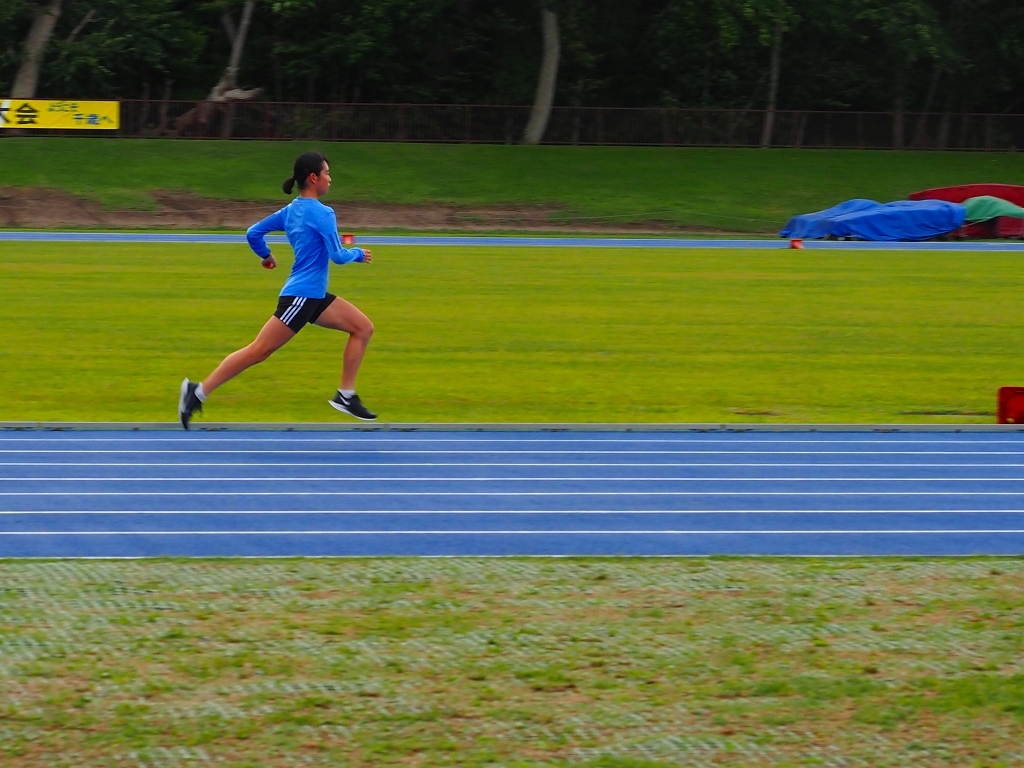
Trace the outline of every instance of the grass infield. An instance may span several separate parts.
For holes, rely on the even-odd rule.
[[[602,768],[733,765],[754,766],[1010,766],[1024,761],[1024,560],[1014,559],[942,560],[599,560],[329,560],[0,562],[0,764],[24,768],[214,765],[235,768],[302,766],[584,766]]]
[[[378,247],[372,264],[332,267],[332,289],[364,309],[378,327],[360,376],[359,391],[384,420],[426,422],[992,422],[996,387],[1024,383],[1020,346],[1024,333],[1024,306],[1017,255],[992,253],[755,251]],[[202,378],[227,353],[251,340],[273,310],[291,258],[287,248],[277,248],[281,269],[265,272],[245,246],[36,244],[0,244],[5,320],[0,350],[0,378],[8,419],[52,421],[172,421],[181,377]],[[208,403],[205,418],[217,421],[322,421],[341,418],[325,404],[338,382],[344,334],[313,327],[305,330],[272,358],[219,390]]]
[[[330,200],[420,204],[440,203],[469,206],[554,205],[562,210],[552,220],[570,218],[581,224],[619,224],[659,220],[676,225],[742,232],[775,232],[794,214],[817,210],[856,196],[891,201],[923,188],[974,182],[1018,183],[1024,171],[1024,157],[1019,153],[994,153],[639,147],[591,147],[394,144],[10,137],[0,142],[0,165],[4,170],[3,185],[52,187],[100,201],[110,208],[156,208],[149,191],[171,190],[224,199],[285,201],[279,187],[299,153],[315,146],[331,157],[333,184]]]

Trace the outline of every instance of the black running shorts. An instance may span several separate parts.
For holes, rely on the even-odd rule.
[[[273,315],[284,323],[295,333],[299,332],[306,324],[315,322],[319,317],[336,298],[334,294],[328,293],[321,299],[293,296],[280,296],[277,309]]]

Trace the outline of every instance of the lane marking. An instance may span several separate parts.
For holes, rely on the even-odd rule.
[[[1024,463],[1008,462],[974,462],[966,463],[924,462],[560,462],[536,461],[532,462],[361,462],[346,466],[371,467],[609,467],[720,467],[724,468],[741,467],[793,467],[852,468],[856,467],[889,468],[942,468],[946,469],[985,468],[1024,468]],[[157,461],[137,462],[0,462],[0,466],[35,467],[160,467],[170,469],[180,467],[291,467],[297,468],[314,467],[340,467],[339,462],[304,462],[291,464],[279,462],[185,462],[162,463]]]
[[[875,450],[853,451],[790,450],[768,451],[746,450],[574,450],[510,450],[506,449],[444,450],[421,449],[417,450],[368,448],[364,450],[356,449],[340,449],[318,450],[316,455],[347,455],[364,456],[380,454],[391,455],[425,454],[462,455],[496,454],[503,455],[737,455],[952,455],[978,455],[987,456],[1006,455],[1019,456],[1024,455],[1024,451],[909,451],[901,450],[883,451]],[[267,455],[268,449],[169,449],[163,450],[133,449],[0,449],[0,454],[89,454],[93,455],[124,454],[172,455],[185,454],[252,454]],[[309,455],[309,450],[280,449],[273,452],[282,455]]]
[[[962,478],[940,477],[692,477],[634,476],[614,477],[568,476],[449,477],[433,476],[408,477],[394,476],[337,476],[329,477],[319,476],[269,477],[263,476],[205,477],[0,477],[0,480],[11,482],[136,482],[171,483],[188,482],[251,483],[304,482],[601,482],[761,482],[767,483],[784,482],[922,482],[926,483],[969,482],[1024,482],[1024,477],[982,477]]]
[[[0,516],[69,515],[381,515],[387,517],[406,515],[659,515],[967,515],[1003,515],[1024,514],[1024,509],[731,509],[591,509],[541,510],[523,509],[495,510],[463,509],[450,510],[440,509],[404,510],[392,509],[375,509],[353,510],[348,509],[314,510],[291,509],[209,510],[185,510],[181,509],[159,510],[54,510],[24,511],[0,510]]]
[[[457,529],[421,530],[396,530],[392,531],[364,530],[323,529],[319,530],[267,530],[222,531],[212,530],[175,531],[32,531],[0,532],[0,536],[182,536],[205,535],[229,536],[330,535],[364,535],[381,536],[404,535],[467,535],[472,536],[495,535],[877,535],[890,534],[894,535],[1007,534],[1024,534],[1024,529],[778,529],[718,530],[647,529],[627,530],[600,529],[518,530],[461,530]]]
[[[686,436],[650,437],[570,437],[559,435],[541,438],[509,437],[458,437],[412,436],[390,437],[371,435],[356,437],[321,437],[265,436],[240,437],[190,433],[177,437],[99,437],[71,435],[61,436],[26,435],[12,436],[0,436],[0,441],[15,442],[123,442],[127,443],[148,442],[164,442],[177,443],[189,441],[214,442],[333,443],[451,443],[686,443],[799,444],[946,444],[988,444],[999,443],[1024,444],[1024,435],[1018,438],[943,438],[894,437],[890,439],[868,438],[786,438],[692,437]]]
[[[9,491],[0,492],[0,497],[103,496],[118,497],[181,496],[443,496],[511,496],[680,496],[1024,496],[1024,491],[677,491],[364,491],[356,490],[334,491],[247,491],[232,491]]]
[[[575,510],[441,510],[164,510],[0,511],[0,518],[9,527],[27,526],[29,516],[49,528],[102,522],[97,515],[117,516],[110,524],[125,525],[129,516],[137,515],[149,525],[160,525],[157,515],[167,515],[173,519],[162,523],[194,527],[213,523],[214,529],[188,531],[0,531],[0,536],[147,536],[154,537],[211,536],[240,537],[381,536],[476,536],[492,542],[494,536],[620,537],[627,546],[629,536],[799,536],[812,537],[865,535],[883,543],[877,536],[963,536],[967,535],[1016,536],[1024,530],[1012,528],[963,528],[967,526],[1007,522],[1024,514],[1024,509],[962,509],[969,497],[1024,496],[1024,492],[998,490],[956,491],[955,484],[968,482],[997,484],[1024,481],[1024,477],[992,477],[992,469],[1024,468],[1024,439],[832,438],[642,437],[474,437],[354,437],[319,439],[292,435],[284,438],[220,437],[197,435],[184,438],[113,438],[51,437],[39,438],[5,437],[1,452],[21,461],[0,462],[4,467],[63,467],[59,472],[77,471],[72,467],[145,467],[146,477],[125,477],[123,470],[114,477],[0,477],[0,483],[68,484],[95,488],[95,483],[110,482],[121,488],[133,482],[178,485],[185,480],[198,480],[188,491],[75,491],[0,492],[0,496],[39,498],[37,506],[64,506],[64,501],[44,502],[42,497],[79,498],[108,497],[109,503],[119,497],[173,498],[190,496],[217,505],[221,497],[283,499],[283,503],[304,507],[301,498],[365,498],[368,504],[404,505],[374,499],[418,496],[458,504],[456,497],[496,499],[549,497],[549,504],[562,497],[626,506],[633,509]],[[923,505],[932,496],[945,503],[959,501],[960,509],[901,509],[639,510],[629,499],[665,497],[669,504],[674,497],[731,497],[734,503],[748,503],[745,497],[779,498],[785,505],[800,497],[822,498],[807,505],[841,505],[840,498],[877,497],[878,502],[893,496],[889,504],[911,504],[902,497],[919,496]],[[750,490],[702,490],[516,491],[374,491],[372,483],[435,483],[461,488],[472,483],[590,483],[590,487],[611,482],[658,487],[656,483],[691,484],[719,483],[718,488]],[[279,477],[250,477],[247,472],[227,471],[210,478],[153,477],[187,467],[234,467],[248,469],[272,466]],[[754,469],[758,477],[711,477],[697,469],[698,477],[651,476],[650,469],[670,472],[672,467]],[[524,467],[536,474],[526,477],[496,477],[485,468],[472,477],[426,476],[443,468]],[[470,515],[480,515],[479,522],[498,523],[497,515],[507,515],[528,529],[462,530],[450,526],[473,525]],[[228,521],[242,523],[240,515],[250,515],[267,524],[285,523],[270,531],[225,531]],[[344,530],[290,530],[290,524],[331,523],[373,523],[372,529]],[[299,483],[350,483],[369,490],[319,491],[289,490]],[[867,473],[871,468],[906,469],[897,477],[838,477],[836,467]],[[750,483],[787,483],[818,483],[816,490],[770,491],[752,489]],[[676,522],[707,523],[716,529],[686,530],[681,528],[645,529],[636,525],[642,522],[663,523]],[[735,515],[739,522],[760,526],[751,530],[718,530],[724,519],[710,520],[711,515]],[[941,488],[929,490],[869,490],[884,484],[933,483]],[[237,484],[259,482],[284,490],[231,492]],[[878,524],[909,523],[892,515],[915,515],[921,527],[879,528]],[[449,525],[448,529],[406,530],[401,515],[411,518],[404,522]],[[864,490],[821,491],[846,480]],[[390,468],[386,477],[366,477],[362,472],[371,467]],[[398,467],[423,467],[414,477],[394,476]],[[918,477],[921,468],[942,468],[943,477]],[[585,477],[589,472],[618,468],[616,477]],[[221,490],[197,491],[194,486],[222,482]],[[829,525],[817,528],[778,526],[780,522]],[[570,477],[551,476],[554,467],[570,467]],[[570,551],[572,545],[560,540],[551,544],[559,552]],[[834,528],[839,523],[856,522],[870,524],[861,528]],[[978,472],[989,469],[984,477],[949,477],[953,474]],[[542,530],[540,522],[559,525],[556,515],[563,515],[560,529]],[[385,519],[403,527],[398,531],[380,530]],[[564,530],[564,525],[596,523],[597,527]],[[313,476],[298,475],[316,467],[332,468]],[[627,530],[600,527],[614,523],[635,526]],[[598,501],[611,496],[624,498],[622,502]],[[781,520],[784,515],[802,516],[802,520]],[[795,472],[797,477],[779,477],[779,472]],[[658,520],[640,521],[640,515],[656,516]],[[959,524],[957,528],[937,526],[938,522]],[[284,521],[271,520],[268,515],[286,516]],[[823,477],[810,476],[819,471],[830,473]],[[581,501],[559,503],[581,507]],[[339,521],[327,520],[326,515],[342,517]],[[669,521],[668,515],[679,515],[682,519]],[[828,515],[823,521],[808,515]],[[51,441],[50,449],[23,446],[44,446]],[[267,462],[268,454],[280,460]],[[255,461],[238,460],[252,455]],[[868,514],[879,520],[866,521]]]

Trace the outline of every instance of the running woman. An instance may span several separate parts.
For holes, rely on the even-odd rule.
[[[274,231],[284,231],[295,255],[292,273],[282,289],[276,311],[249,345],[227,356],[212,373],[198,385],[185,378],[180,388],[179,415],[182,426],[187,430],[193,415],[216,389],[248,368],[263,361],[285,344],[308,323],[349,333],[344,352],[341,386],[329,403],[334,408],[361,420],[373,420],[377,417],[363,405],[355,391],[356,376],[374,329],[368,317],[351,303],[327,292],[329,263],[371,262],[370,249],[344,248],[339,239],[335,211],[318,201],[331,187],[328,159],[318,152],[306,152],[296,159],[292,176],[283,183],[283,191],[290,195],[296,183],[300,194],[287,206],[251,227],[247,233],[247,242],[268,270],[278,266],[265,240],[265,234]]]

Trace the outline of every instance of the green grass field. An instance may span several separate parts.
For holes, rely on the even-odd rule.
[[[1012,766],[1024,762],[1024,561],[1015,559],[945,560],[483,560],[459,559],[0,562],[0,765],[19,768],[379,766],[586,766],[590,768],[653,768],[673,766]]]
[[[481,422],[992,422],[996,387],[1024,382],[1024,305],[1017,254],[981,253],[441,248],[379,247],[372,264],[333,268],[332,289],[364,309],[378,326],[358,384],[362,396],[386,421]],[[202,378],[227,353],[249,341],[272,311],[290,263],[287,249],[277,248],[283,269],[265,272],[245,246],[0,244],[0,283],[3,287],[5,320],[0,352],[0,382],[6,395],[6,420],[172,421],[181,377]],[[337,385],[344,335],[310,327],[267,362],[225,386],[208,402],[205,417],[212,421],[332,421],[339,418],[325,403]]]
[[[734,231],[765,232],[778,230],[792,214],[816,210],[849,198],[901,199],[914,190],[935,186],[976,182],[1019,183],[1024,173],[1024,155],[983,153],[710,149],[647,147],[585,147],[328,143],[317,145],[331,158],[334,183],[330,200],[396,203],[444,203],[470,206],[541,204],[559,205],[575,220],[612,223],[655,220]],[[279,189],[297,154],[313,145],[309,142],[129,140],[10,137],[0,140],[1,185],[53,187],[101,201],[111,208],[153,207],[149,190],[179,190],[216,198],[251,200],[285,200]]]

